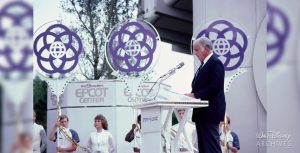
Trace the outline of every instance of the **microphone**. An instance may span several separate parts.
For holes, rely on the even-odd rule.
[[[179,63],[176,67],[178,69],[179,69],[184,66],[184,62]]]
[[[179,69],[183,67],[184,66],[184,62],[180,62],[182,63],[179,63],[176,67],[172,69],[167,73],[172,74],[177,70],[175,69]]]
[[[180,62],[178,65],[170,70],[165,74],[159,77],[152,86],[149,91],[147,97],[148,97],[146,101],[149,101],[155,99],[155,98],[157,95],[159,91],[160,84],[165,80],[169,78],[170,76],[174,74],[176,70],[182,68],[184,66],[184,62]],[[157,88],[158,86],[158,90],[156,91],[154,90],[156,86]],[[150,95],[150,99],[149,97]]]
[[[184,66],[184,62],[180,62],[177,66],[168,71],[167,73],[162,76],[162,77],[166,77],[165,76],[174,74],[176,70],[182,68]]]

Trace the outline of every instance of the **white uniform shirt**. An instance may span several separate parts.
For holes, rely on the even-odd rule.
[[[230,143],[228,144],[232,145],[233,139],[233,138],[230,131],[226,133],[226,140],[227,143],[224,144]],[[223,132],[222,131],[220,138],[223,142],[225,139],[225,133]],[[221,145],[222,153],[226,153],[226,147]],[[232,152],[230,151],[229,151],[230,153]]]
[[[27,149],[21,148],[23,149],[19,149],[12,153],[32,153],[32,149]]]
[[[42,126],[35,123],[33,125],[33,153],[39,153],[43,152],[46,148],[46,134],[44,128]]]
[[[137,127],[134,131],[134,147],[140,148],[141,150],[141,134],[140,129],[137,129]]]
[[[89,152],[92,153],[114,153],[116,152],[115,147],[113,142],[113,138],[111,134],[111,133],[106,130],[103,129],[101,132],[93,132],[91,133],[89,138],[88,143]]]
[[[192,144],[191,144],[195,153],[198,153],[198,145],[197,134],[196,130],[195,125],[189,122],[186,122],[185,127],[184,129],[186,133],[189,140]],[[178,144],[178,148],[183,148],[188,149],[189,147],[188,148],[188,143],[186,139],[185,138],[183,133],[181,133],[179,139]],[[179,126],[179,124],[176,124],[172,126],[172,130],[176,131],[177,133]],[[172,135],[172,146],[174,142],[175,135]]]
[[[59,141],[58,139],[59,143],[59,147],[64,148],[68,148],[72,146],[72,142],[69,142],[69,141],[62,132],[63,131],[59,132],[58,137]],[[72,133],[71,133],[69,128],[65,129],[65,130],[69,137],[70,136],[72,139]],[[72,152],[59,152],[62,153],[74,153]]]

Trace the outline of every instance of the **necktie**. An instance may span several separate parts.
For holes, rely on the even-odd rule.
[[[204,63],[205,62],[201,61],[201,65],[200,66],[196,72],[194,77],[196,77],[200,69],[203,67]]]
[[[194,85],[196,78],[200,69],[203,67],[204,63],[205,62],[201,61],[201,65],[200,66],[196,72],[194,76],[194,78],[192,82],[192,85]]]
[[[200,69],[203,67],[204,63],[205,62],[201,61]]]

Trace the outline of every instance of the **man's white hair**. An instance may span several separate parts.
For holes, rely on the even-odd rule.
[[[200,43],[201,46],[207,48],[208,48],[211,52],[213,48],[213,44],[210,39],[209,39],[205,37],[201,37],[197,39],[196,38],[195,43]]]

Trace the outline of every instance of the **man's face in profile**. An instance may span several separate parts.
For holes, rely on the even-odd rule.
[[[195,41],[197,42],[194,42],[193,47],[193,54],[197,56],[200,61],[204,61],[205,57],[206,57],[206,53],[205,48],[201,46],[199,42]]]

